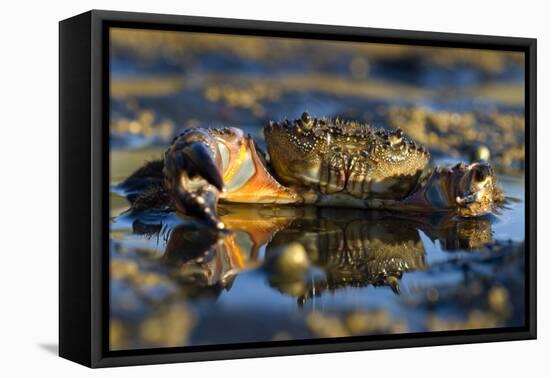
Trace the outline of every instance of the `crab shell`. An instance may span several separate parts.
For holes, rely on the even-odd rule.
[[[381,199],[403,199],[417,183],[419,177],[429,160],[429,154],[425,148],[417,144],[405,136],[402,130],[388,131],[373,128],[360,123],[326,119],[313,119],[305,112],[301,118],[292,122],[271,123],[264,128],[265,137],[272,166],[276,176],[283,183],[294,187],[307,188],[328,198],[326,202],[331,203],[338,196],[330,196],[335,194],[360,199],[376,198]]]

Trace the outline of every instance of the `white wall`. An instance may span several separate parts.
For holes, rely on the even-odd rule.
[[[147,377],[158,376],[199,377],[204,375],[253,377],[309,375],[313,377],[353,375],[361,376],[462,377],[471,374],[490,377],[525,376],[538,372],[548,372],[549,329],[544,317],[548,315],[548,300],[542,297],[549,291],[548,241],[543,239],[548,223],[542,215],[550,212],[547,199],[539,198],[539,340],[533,341],[337,354],[126,368],[92,371],[56,357],[51,351],[57,343],[58,147],[57,89],[58,75],[58,21],[92,8],[317,23],[453,32],[535,37],[539,39],[538,106],[539,140],[550,138],[547,126],[548,76],[550,33],[548,14],[543,1],[488,2],[464,0],[451,2],[414,0],[410,1],[354,1],[306,2],[279,0],[247,2],[242,0],[222,1],[147,1],[139,0],[123,1],[89,0],[66,3],[15,1],[2,1],[0,44],[0,167],[2,240],[0,250],[0,374],[5,377],[59,374],[73,377],[90,375]],[[548,193],[549,170],[545,166],[550,160],[546,143],[539,143],[539,197]]]

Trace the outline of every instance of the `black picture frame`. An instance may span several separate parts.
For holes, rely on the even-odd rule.
[[[536,39],[479,35],[457,34],[259,21],[94,10],[59,22],[59,84],[60,150],[59,301],[59,356],[90,367],[98,367],[241,358],[395,348],[532,339],[536,338],[536,65]],[[114,26],[147,29],[198,31],[245,35],[274,36],[337,40],[517,51],[525,52],[526,186],[526,323],[524,327],[342,338],[169,348],[123,351],[108,351],[108,245],[109,109],[108,28]]]

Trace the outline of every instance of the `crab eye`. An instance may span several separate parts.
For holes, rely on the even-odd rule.
[[[403,138],[404,134],[404,133],[403,129],[399,128],[395,130],[395,134],[397,137],[398,138]]]
[[[310,116],[307,112],[304,112],[301,117],[299,121],[297,121],[298,125],[304,130],[311,130],[313,127],[313,122]]]

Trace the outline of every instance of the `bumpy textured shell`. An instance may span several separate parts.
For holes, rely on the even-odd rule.
[[[402,199],[416,186],[419,177],[429,160],[429,154],[425,148],[406,137],[401,129],[391,131],[376,129],[361,123],[327,119],[313,119],[305,112],[301,118],[292,122],[270,123],[264,130],[272,167],[278,179],[287,185],[301,188],[305,187],[317,192],[328,195],[339,193],[350,195],[356,198]]]

